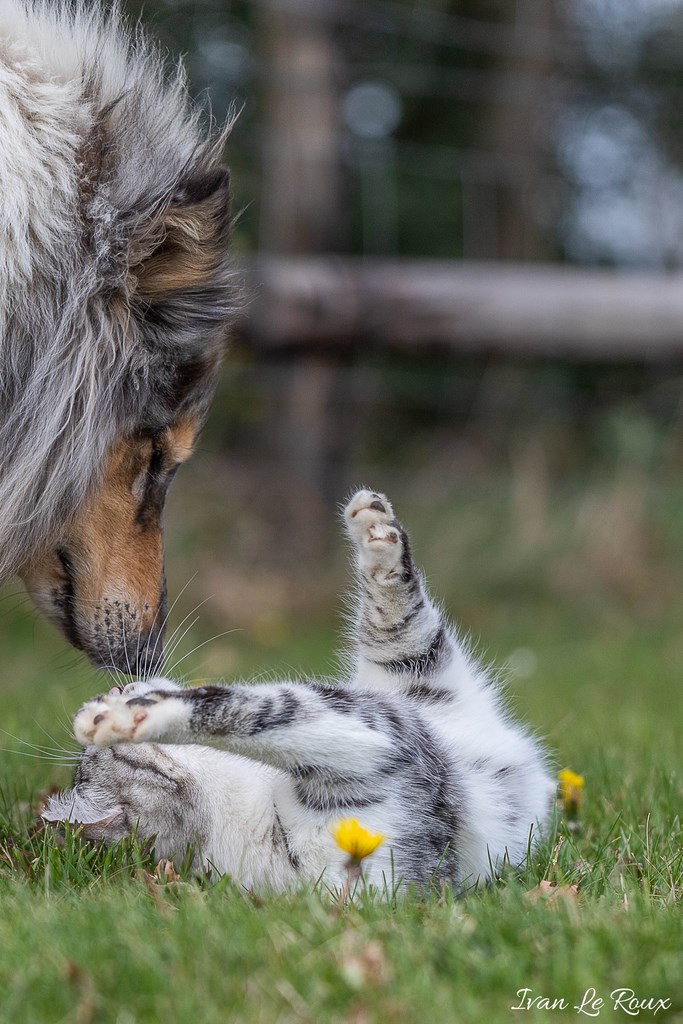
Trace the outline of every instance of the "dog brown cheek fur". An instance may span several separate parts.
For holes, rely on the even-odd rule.
[[[23,575],[37,603],[62,630],[70,641],[102,665],[142,673],[156,669],[163,652],[161,636],[166,616],[166,593],[162,520],[166,491],[172,471],[191,454],[197,426],[188,419],[152,438],[123,439],[111,449],[102,480],[71,521],[58,548],[29,565]]]

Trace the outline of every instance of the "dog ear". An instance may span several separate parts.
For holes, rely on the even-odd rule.
[[[169,203],[149,220],[136,239],[134,258],[131,263],[132,286],[144,301],[152,303],[174,292],[200,289],[211,284],[217,270],[225,260],[230,235],[230,178],[228,169],[222,165],[196,172],[178,185]]]

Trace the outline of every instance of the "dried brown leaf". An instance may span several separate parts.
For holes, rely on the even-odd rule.
[[[157,879],[166,883],[173,883],[181,881],[181,877],[176,870],[173,861],[169,859],[163,858],[157,864],[154,871],[154,875]]]
[[[340,968],[345,979],[352,988],[359,989],[367,985],[377,985],[385,983],[390,977],[390,970],[383,947],[380,942],[374,939],[364,943],[360,936],[350,930],[342,935],[341,945]]]
[[[546,880],[542,880],[534,889],[528,891],[525,895],[533,904],[543,900],[551,905],[557,906],[563,903],[574,906],[578,903],[579,890],[577,884],[569,885],[558,885],[554,882]]]
[[[171,908],[169,904],[164,897],[157,878],[152,873],[145,869],[137,869],[135,873],[137,878],[142,882],[152,898],[156,906],[162,914],[166,916],[170,914]]]

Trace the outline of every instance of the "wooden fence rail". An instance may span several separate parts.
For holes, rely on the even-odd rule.
[[[517,357],[554,357],[572,360],[631,361],[666,361],[683,359],[683,273],[642,273],[543,265],[273,256],[262,257],[245,267],[249,297],[239,330],[258,347],[277,348],[298,346],[324,353],[363,343],[405,351],[440,350],[468,353],[497,353]]]

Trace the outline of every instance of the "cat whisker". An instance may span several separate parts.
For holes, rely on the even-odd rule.
[[[0,730],[1,733],[22,746],[29,748],[28,750],[19,750],[12,748],[0,748],[5,753],[12,753],[44,760],[58,762],[66,764],[70,763],[75,764],[80,760],[81,754],[79,750],[68,750],[60,747],[54,748],[45,747],[39,744],[35,744],[13,735],[5,730]]]
[[[169,637],[166,646],[164,664],[166,664],[184,638],[188,631],[199,621],[199,617],[195,618],[188,628],[179,636],[181,630],[183,626],[191,616],[211,600],[216,595],[209,595],[192,608],[175,628]]]
[[[203,641],[197,645],[191,650],[178,659],[174,664],[167,669],[165,669],[165,673],[171,676],[182,662],[195,653],[203,647],[221,638],[238,631],[237,629],[232,629],[215,635]]]
[[[158,646],[162,639],[164,630],[174,609],[181,597],[197,576],[195,572],[187,581],[176,596],[159,627],[158,633],[149,659],[149,664],[152,665],[157,652]],[[151,677],[152,668],[146,669],[143,675],[143,681]],[[153,619],[151,629],[153,630],[156,624],[159,611],[159,607]],[[139,652],[140,630],[138,633],[138,646],[136,654],[139,660]],[[148,670],[150,674],[147,674]]]

